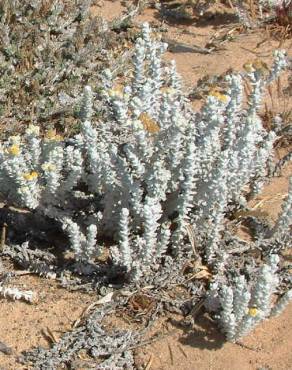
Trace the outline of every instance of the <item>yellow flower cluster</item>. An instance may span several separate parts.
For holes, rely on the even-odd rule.
[[[174,88],[170,87],[163,87],[159,90],[163,93],[166,94],[173,95],[176,91]]]
[[[108,91],[108,95],[113,98],[115,98],[113,97],[123,98],[124,94],[124,89],[123,85],[117,84],[117,85],[113,87],[113,88]]]
[[[13,156],[18,156],[20,153],[20,146],[18,144],[14,144],[10,146],[7,150],[7,152]]]
[[[31,171],[33,172],[25,173],[23,174],[23,178],[28,181],[33,181],[37,179],[38,177],[38,173],[35,171]]]
[[[256,317],[258,315],[259,311],[257,308],[253,307],[251,308],[250,308],[248,312],[249,316],[254,317]]]
[[[52,172],[56,170],[56,166],[53,164],[49,162],[47,162],[42,165],[42,169],[46,172]]]
[[[247,71],[245,72],[251,73],[256,71],[261,73],[263,74],[269,71],[269,69],[266,63],[263,61],[259,59],[254,59],[256,60],[246,62],[243,66],[243,68]]]
[[[209,92],[209,96],[211,96],[215,97],[215,98],[223,103],[227,103],[228,102],[228,98],[227,96],[223,94],[219,91],[215,89],[214,89]]]
[[[45,136],[45,139],[48,141],[62,141],[63,139],[63,137],[61,135],[57,134],[55,129],[51,129],[49,130],[48,130]]]

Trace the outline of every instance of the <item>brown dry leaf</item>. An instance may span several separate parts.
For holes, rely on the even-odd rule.
[[[136,311],[148,311],[153,306],[154,302],[152,298],[147,295],[138,293],[138,294],[133,295],[129,300],[129,303],[133,310]]]
[[[160,131],[160,127],[159,126],[146,112],[140,114],[139,119],[142,122],[144,129],[150,133],[157,133]]]
[[[199,279],[203,279],[210,280],[212,279],[212,275],[209,271],[207,267],[203,267],[205,268],[201,270],[193,275],[192,278]]]
[[[103,248],[103,249],[97,258],[97,261],[101,262],[105,262],[108,261],[110,254],[109,249],[107,248]]]

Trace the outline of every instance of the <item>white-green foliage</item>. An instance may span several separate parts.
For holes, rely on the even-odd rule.
[[[223,284],[219,287],[219,298],[221,309],[219,316],[219,323],[228,340],[233,342],[248,334],[258,323],[267,318],[280,314],[288,304],[292,297],[291,290],[284,294],[274,305],[272,304],[273,296],[278,286],[279,282],[277,273],[279,258],[277,255],[271,255],[267,264],[264,264],[258,271],[254,282],[252,281],[247,282],[245,277],[241,275],[234,279],[231,285]]]
[[[277,316],[281,314],[288,304],[292,299],[292,289],[290,289],[290,290],[283,294],[283,295],[278,301],[271,311],[271,316]]]
[[[267,172],[267,160],[272,154],[275,135],[264,130],[258,111],[265,85],[277,77],[286,65],[284,52],[278,50],[269,77],[264,77],[258,69],[248,74],[252,90],[248,100],[248,109],[243,106],[243,78],[238,74],[227,76],[229,87],[225,94],[216,93],[209,96],[200,112],[194,112],[181,90],[181,84],[173,62],[170,68],[163,64],[161,57],[166,48],[165,44],[152,38],[148,24],[144,24],[141,35],[137,41],[133,58],[132,76],[123,89],[116,84],[108,70],[104,74],[104,86],[101,94],[104,116],[103,120],[95,124],[91,123],[93,94],[90,87],[85,88],[81,106],[81,133],[66,141],[51,131],[41,138],[37,127],[31,125],[23,137],[12,137],[0,144],[0,190],[7,202],[25,207],[60,221],[68,235],[77,260],[90,261],[100,252],[95,239],[105,235],[113,237],[119,245],[111,250],[114,262],[124,267],[134,280],[150,272],[152,267],[157,265],[168,250],[178,255],[183,244],[187,225],[191,223],[208,263],[214,263],[219,256],[223,262],[225,258],[221,245],[225,213],[232,204],[244,203],[247,185],[252,184],[252,191],[259,191]],[[284,211],[277,230],[287,228],[290,221]]]
[[[79,260],[88,261],[98,255],[98,250],[96,245],[97,229],[96,225],[92,224],[87,227],[86,231],[86,235],[84,235],[77,223],[73,222],[70,218],[66,218],[62,218],[63,228],[66,232],[68,234],[71,246],[75,254],[76,259]]]

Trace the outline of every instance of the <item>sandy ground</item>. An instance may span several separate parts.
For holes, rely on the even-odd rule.
[[[280,317],[269,320],[258,326],[251,335],[242,341],[242,345],[226,343],[214,324],[207,316],[199,316],[193,328],[185,328],[177,321],[167,322],[163,327],[167,337],[137,351],[137,364],[141,369],[162,370],[261,370],[288,370],[292,368],[292,341],[291,337],[292,321],[292,304]],[[0,340],[13,349],[13,354],[7,355],[0,352],[0,369],[10,370],[26,368],[16,363],[17,356],[24,350],[37,345],[48,346],[50,341],[46,333],[49,328],[56,338],[60,337],[64,331],[68,330],[86,307],[97,299],[94,294],[71,293],[59,287],[55,282],[26,274],[17,279],[17,285],[23,289],[36,291],[39,299],[33,306],[19,301],[13,302],[0,298],[1,311],[0,320]],[[190,52],[167,52],[166,60],[176,59],[178,71],[186,82],[187,88],[192,88],[198,79],[207,74],[211,75],[224,73],[228,69],[241,70],[244,63],[259,56],[269,64],[274,49],[281,46],[290,52],[291,40],[279,46],[279,41],[269,37],[266,31],[258,30],[236,36],[236,30],[234,40],[224,44],[222,50],[206,55]],[[233,18],[219,9],[219,13],[211,19],[198,21],[191,24],[169,23],[165,20],[163,24],[167,38],[186,44],[204,46],[215,32],[224,32],[235,27]],[[269,213],[271,220],[275,220],[288,187],[288,177],[291,173],[291,167],[285,169],[282,176],[273,180],[255,202],[261,202],[261,209]],[[121,14],[123,7],[120,1],[96,1],[97,5],[92,8],[92,15],[100,15],[110,19]],[[146,10],[137,18],[137,22],[149,21],[156,26],[162,24],[156,10]],[[276,109],[282,109],[287,102],[281,102]],[[272,103],[267,96],[267,103]]]

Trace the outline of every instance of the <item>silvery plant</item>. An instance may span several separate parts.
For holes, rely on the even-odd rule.
[[[218,313],[217,316],[221,329],[225,334],[228,341],[236,342],[251,331],[259,323],[267,318],[281,314],[292,298],[292,290],[290,289],[279,298],[277,302],[273,304],[275,294],[279,285],[279,278],[277,273],[280,257],[276,254],[271,254],[267,262],[258,269],[253,280],[241,274],[232,279],[231,283],[213,282],[208,293],[207,292],[206,306],[210,311],[214,310]]]
[[[218,89],[211,90],[201,111],[195,113],[183,92],[181,80],[176,71],[175,63],[166,66],[161,57],[168,46],[152,36],[149,25],[145,23],[134,49],[130,76],[122,84],[115,78],[110,70],[105,70],[102,76],[102,86],[94,93],[92,87],[86,86],[80,104],[80,133],[66,140],[52,129],[41,135],[38,126],[30,125],[23,136],[12,136],[0,144],[0,191],[7,204],[27,208],[35,213],[58,221],[67,235],[77,262],[94,263],[102,250],[104,237],[111,238],[110,257],[114,264],[123,268],[129,279],[136,281],[159,268],[164,257],[171,255],[174,259],[181,254],[187,232],[187,227],[191,225],[197,238],[198,245],[206,262],[213,267],[229,259],[223,247],[225,214],[234,208],[246,206],[248,196],[257,194],[264,185],[277,134],[265,129],[259,115],[262,97],[266,86],[278,77],[287,64],[284,51],[276,51],[273,65],[268,73],[257,64],[251,65],[244,78],[248,79],[251,91],[245,102],[243,91],[243,75],[235,74],[226,77],[228,88],[223,93]],[[289,227],[291,210],[291,195],[290,201],[274,230],[268,237],[279,240]],[[93,99],[99,99],[100,113],[93,110]],[[96,122],[95,116],[102,117]]]

